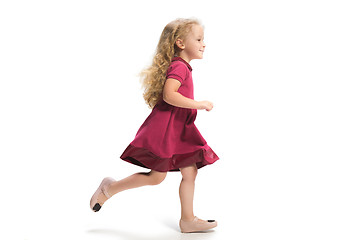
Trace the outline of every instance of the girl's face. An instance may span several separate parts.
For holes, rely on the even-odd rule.
[[[184,40],[184,41],[179,40],[177,41],[178,47],[183,50],[180,53],[180,57],[182,57],[185,61],[189,62],[194,59],[202,59],[205,47],[204,40],[204,31],[202,27],[202,26],[196,24],[194,25],[193,25],[191,30]]]

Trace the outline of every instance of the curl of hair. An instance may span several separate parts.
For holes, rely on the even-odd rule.
[[[184,40],[187,35],[191,30],[191,27],[195,24],[201,25],[197,20],[193,19],[178,19],[173,21],[166,25],[160,37],[154,57],[151,65],[140,73],[141,80],[144,91],[143,96],[146,103],[152,108],[162,99],[163,89],[166,79],[166,73],[169,66],[173,57],[178,55],[181,50],[177,47],[176,42],[178,38]]]

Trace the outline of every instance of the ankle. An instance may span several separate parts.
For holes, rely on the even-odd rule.
[[[195,216],[187,216],[185,217],[181,217],[181,220],[187,222],[192,222],[195,218]]]

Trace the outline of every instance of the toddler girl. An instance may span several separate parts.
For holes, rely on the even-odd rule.
[[[110,197],[122,191],[147,185],[157,185],[165,179],[168,171],[181,171],[182,177],[179,191],[181,206],[181,217],[179,225],[182,232],[193,232],[207,230],[217,226],[217,222],[213,220],[202,220],[194,216],[193,207],[194,188],[197,169],[215,162],[219,158],[208,145],[194,124],[198,109],[212,110],[213,104],[208,101],[195,101],[193,91],[192,69],[189,63],[194,59],[202,59],[205,47],[203,29],[198,21],[190,19],[178,19],[169,23],[162,32],[153,61],[152,65],[142,72],[145,100],[152,109],[151,113],[139,129],[135,138],[124,151],[120,158],[128,162],[152,170],[145,173],[137,173],[118,181],[111,178],[105,178],[91,198],[90,206],[93,211],[97,212]]]

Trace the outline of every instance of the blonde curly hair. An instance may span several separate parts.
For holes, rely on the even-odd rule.
[[[141,80],[144,91],[143,97],[151,109],[162,99],[163,89],[165,83],[167,70],[174,56],[178,56],[181,50],[177,47],[176,42],[178,38],[184,40],[188,33],[190,32],[193,25],[200,25],[199,21],[195,19],[176,19],[166,25],[160,37],[157,47],[156,52],[153,58],[152,65],[145,69],[140,73]]]

